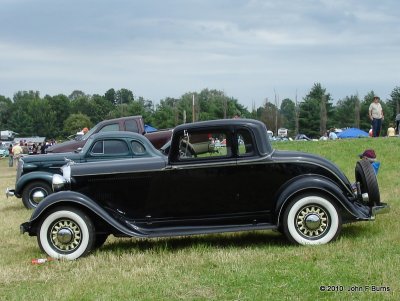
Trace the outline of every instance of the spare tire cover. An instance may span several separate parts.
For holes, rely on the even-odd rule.
[[[361,193],[368,193],[369,199],[368,205],[371,206],[380,205],[380,194],[377,180],[376,175],[373,168],[368,160],[362,159],[364,160],[359,160],[356,164],[355,170],[355,174],[356,182],[360,182]]]

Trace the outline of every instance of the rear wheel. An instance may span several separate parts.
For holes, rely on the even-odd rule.
[[[40,202],[41,201],[48,195],[52,193],[52,190],[49,184],[43,181],[35,181],[26,185],[22,192],[22,201],[24,205],[27,209],[32,209],[37,207]]]
[[[315,194],[304,194],[290,202],[284,213],[282,227],[285,234],[290,241],[299,244],[306,245],[325,244],[335,239],[339,235],[341,228],[341,217],[337,208],[336,205],[323,195]]]
[[[95,241],[95,231],[94,226],[90,218],[85,213],[78,209],[69,207],[61,207],[51,211],[43,218],[41,223],[38,228],[37,238],[40,248],[52,258],[73,260],[86,255],[93,249]]]
[[[371,206],[380,205],[380,196],[379,187],[377,181],[376,175],[369,161],[363,159],[357,162],[355,169],[355,174],[356,182],[360,182],[361,193],[368,193],[368,205]]]

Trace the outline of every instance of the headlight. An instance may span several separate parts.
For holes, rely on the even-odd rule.
[[[63,190],[67,182],[65,178],[62,176],[58,174],[54,174],[52,180],[52,188],[54,192],[60,191]]]

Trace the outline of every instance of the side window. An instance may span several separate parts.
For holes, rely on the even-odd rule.
[[[227,132],[220,130],[216,130],[212,131],[208,131],[190,132],[184,131],[179,139],[179,152],[178,161],[189,160],[199,160],[231,157],[232,154],[231,149],[231,144],[228,138]]]
[[[127,145],[125,141],[119,140],[106,140],[102,141],[97,141],[93,147],[91,151],[92,154],[97,155],[121,155],[129,153],[128,145]]]
[[[105,140],[104,143],[104,154],[106,155],[110,155],[125,154],[129,152],[128,146],[125,141],[119,140]]]
[[[254,155],[254,143],[251,135],[249,131],[242,129],[237,132],[238,148],[237,152],[239,156],[250,156]]]
[[[132,141],[131,143],[132,149],[135,155],[144,155],[146,153],[146,149],[145,148],[140,142],[136,141]]]
[[[91,151],[92,154],[102,154],[104,153],[103,148],[103,141],[97,141],[93,147]]]
[[[110,124],[105,126],[98,131],[100,132],[115,131],[119,131],[119,124],[117,123],[113,124]]]
[[[126,120],[125,123],[125,130],[128,131],[137,133],[139,132],[137,124],[135,120]]]

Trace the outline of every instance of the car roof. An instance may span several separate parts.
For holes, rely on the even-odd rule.
[[[147,139],[142,135],[134,132],[124,131],[107,131],[98,133],[92,135],[91,138],[95,139],[107,137],[105,138],[133,138],[141,140]]]
[[[221,119],[215,120],[201,121],[193,123],[189,123],[180,125],[175,128],[177,130],[192,128],[192,129],[197,128],[199,128],[211,126],[240,126],[247,125],[265,127],[265,125],[261,122],[257,120],[252,119],[236,118],[234,119]]]

